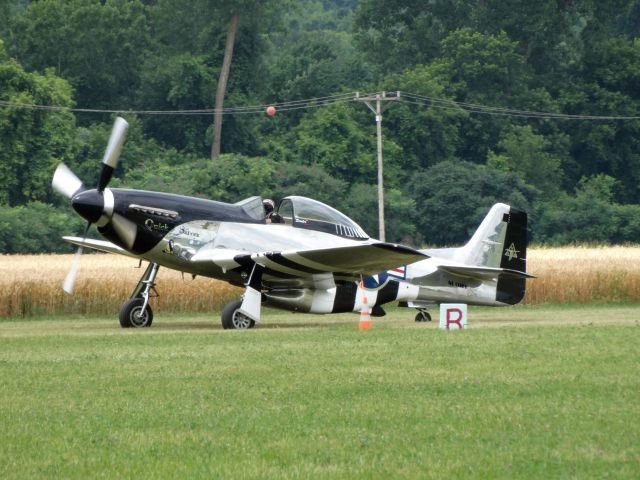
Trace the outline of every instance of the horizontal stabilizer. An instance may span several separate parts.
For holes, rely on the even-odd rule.
[[[522,278],[522,279],[535,278],[535,276],[516,270],[499,268],[476,266],[439,265],[438,269],[451,274],[484,280],[489,279],[494,279],[499,277]]]

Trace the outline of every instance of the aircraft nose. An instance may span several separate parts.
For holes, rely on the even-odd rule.
[[[102,215],[104,210],[104,198],[102,193],[94,189],[90,190],[86,190],[79,193],[72,198],[72,206],[77,213],[85,219],[92,223],[96,223]]]

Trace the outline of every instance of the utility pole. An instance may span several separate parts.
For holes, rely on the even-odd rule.
[[[377,155],[378,177],[378,210],[379,232],[379,239],[385,242],[384,200],[383,167],[382,144],[382,114],[391,104],[386,105],[382,107],[382,102],[389,101],[394,101],[400,99],[400,91],[395,92],[395,96],[387,96],[387,92],[378,93],[373,96],[360,96],[358,91],[354,100],[363,101],[367,106],[375,115],[377,135]],[[375,107],[371,104],[375,100]]]

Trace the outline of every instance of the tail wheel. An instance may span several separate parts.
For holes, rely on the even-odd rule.
[[[150,327],[153,320],[153,313],[151,308],[148,304],[143,311],[144,299],[140,298],[133,298],[124,303],[120,309],[119,320],[122,328],[137,328]]]
[[[221,315],[222,325],[224,329],[247,329],[255,327],[255,321],[239,311],[243,301],[237,300],[227,304],[223,310]]]
[[[431,316],[427,311],[422,310],[416,315],[415,320],[417,322],[428,322],[432,321],[432,317]]]

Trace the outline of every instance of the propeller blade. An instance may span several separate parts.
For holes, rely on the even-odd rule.
[[[74,194],[84,188],[82,181],[63,163],[61,163],[57,167],[52,180],[52,187],[59,193],[69,198],[72,198]]]
[[[75,281],[79,267],[80,263],[80,259],[82,255],[83,251],[81,245],[76,252],[73,259],[71,267],[67,275],[63,284],[63,289],[68,295],[73,293]],[[88,222],[83,235],[83,242],[86,238],[92,222]]]
[[[117,117],[114,124],[102,163],[102,167],[97,187],[98,191],[102,192],[106,187],[111,179],[113,172],[118,164],[123,145],[126,139],[128,128],[128,123],[122,117]]]
[[[130,250],[133,246],[137,235],[137,225],[133,222],[122,216],[118,214],[113,214],[111,219],[111,223],[114,229],[118,236],[125,244]]]
[[[76,276],[79,268],[80,259],[83,251],[82,247],[79,247],[75,255],[73,260],[72,265],[66,277],[63,285],[63,289],[66,293],[70,295],[73,293]]]

